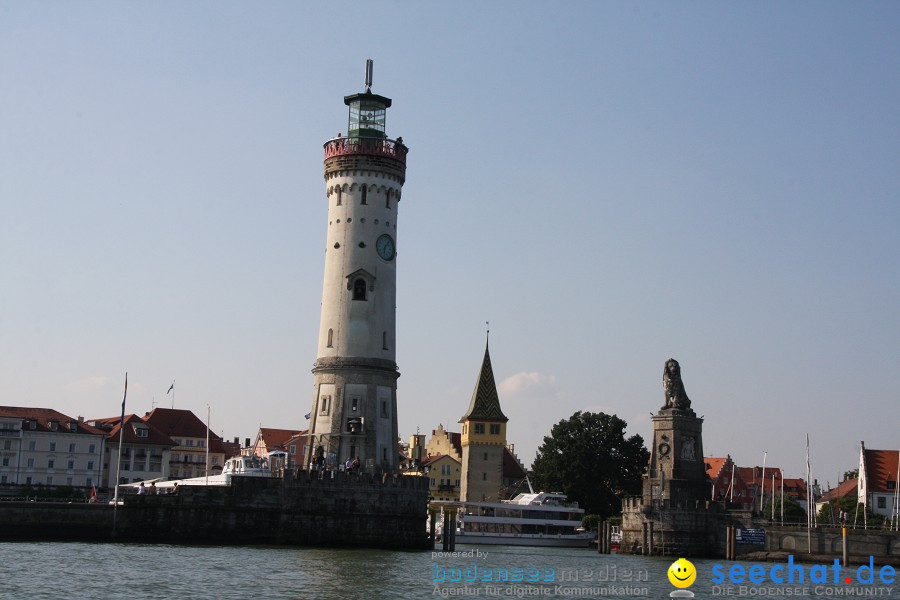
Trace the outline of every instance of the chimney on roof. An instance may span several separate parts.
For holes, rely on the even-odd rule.
[[[82,416],[78,416],[77,419],[79,423],[84,423],[84,417]]]
[[[237,436],[236,435],[233,439],[233,443],[239,445],[239,437]]]
[[[250,446],[250,438],[245,438],[245,448],[249,448]]]

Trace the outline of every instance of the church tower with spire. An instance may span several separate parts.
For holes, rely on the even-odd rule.
[[[486,347],[482,365],[467,412],[461,419],[462,469],[460,495],[461,501],[499,501],[503,479],[503,464],[506,445],[506,426],[508,419],[503,413],[501,409],[490,358],[488,340]]]

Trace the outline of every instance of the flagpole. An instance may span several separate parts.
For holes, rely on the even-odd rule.
[[[771,499],[772,503],[771,516],[771,521],[774,522],[775,512],[775,473],[773,470],[772,476]]]
[[[114,512],[113,533],[115,534],[117,523],[117,509],[119,502],[119,486],[120,478],[121,460],[124,443],[124,425],[125,407],[127,395],[127,371],[125,377],[125,384],[121,411],[119,437],[119,443],[114,494]]]
[[[175,381],[174,379],[170,387],[167,391],[167,396],[171,391],[172,395],[172,401],[171,408],[174,409],[175,399],[175,392],[174,387]]]
[[[768,452],[764,451],[764,457],[762,473],[760,483],[760,501],[759,514],[762,515],[764,511],[764,500],[765,480],[766,460]]]
[[[783,470],[781,470],[781,525],[784,526],[784,479]],[[808,490],[807,493],[808,495]]]
[[[208,403],[207,407],[208,411],[207,418],[206,446],[206,484],[208,487],[208,483],[209,469],[210,468],[209,461],[209,456],[210,424],[210,407]]]
[[[734,486],[735,466],[735,463],[732,462],[731,484],[730,495],[730,502],[734,503],[733,502]]]
[[[807,509],[808,553],[811,553],[811,534],[812,518],[809,504],[809,500],[811,495],[810,484],[810,464],[809,441],[809,433],[806,434],[807,457],[807,476],[806,480],[807,488]]]

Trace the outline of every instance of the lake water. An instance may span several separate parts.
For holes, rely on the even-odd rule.
[[[233,547],[66,543],[0,543],[0,599],[126,599],[130,600],[195,598],[259,600],[278,599],[345,600],[461,598],[667,598],[674,589],[665,574],[673,559],[602,555],[590,550],[486,546],[481,548],[459,545],[458,552],[487,551],[487,556],[433,557],[431,552],[406,552],[370,550],[267,547]],[[697,598],[784,596],[844,596],[848,586],[804,584],[784,585],[737,585],[713,587],[711,567],[722,561],[692,560],[699,574],[691,590]],[[900,590],[881,586],[876,596],[900,598]],[[521,581],[495,581],[505,576]],[[725,573],[734,564],[748,563],[725,563]]]

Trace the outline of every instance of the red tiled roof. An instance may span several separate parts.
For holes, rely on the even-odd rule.
[[[143,420],[155,427],[170,437],[182,437],[205,438],[207,434],[207,426],[200,419],[189,410],[156,408],[151,412],[144,416]],[[212,440],[222,441],[219,436],[210,431],[210,447],[212,452]]]
[[[157,445],[168,447],[173,447],[177,445],[173,440],[153,426],[134,414],[130,414],[125,416],[125,444],[134,444]],[[101,419],[92,419],[91,422],[96,423],[98,428],[108,432],[107,437],[110,442],[118,443],[120,431],[121,417],[110,417]],[[148,428],[148,437],[144,438],[139,438],[136,433],[134,425],[136,422]]]
[[[826,501],[848,497],[857,497],[858,478],[852,478],[846,480],[833,489],[825,493],[820,499],[820,501]]]
[[[262,428],[261,426],[258,436],[262,438],[263,443],[268,451],[276,449],[284,449],[286,443],[293,437],[302,432],[300,430],[292,429]]]
[[[726,457],[721,458],[719,457],[705,457],[704,459],[706,467],[706,472],[710,479],[716,479],[719,475],[722,469],[729,459]]]
[[[763,470],[765,471],[764,475],[766,484],[771,484],[773,474],[776,482],[780,482],[782,475],[782,470],[777,467],[767,466],[764,468],[759,465],[754,467],[737,467],[737,471],[739,471],[741,476],[748,485],[754,486],[758,486],[763,476]]]
[[[865,459],[867,493],[876,492],[894,492],[896,488],[892,489],[887,489],[887,481],[893,481],[896,486],[898,463],[898,457],[900,457],[900,451],[894,450],[879,450],[865,449]]]
[[[27,419],[35,421],[37,431],[51,431],[49,424],[50,421],[58,421],[59,431],[66,431],[72,433],[104,435],[105,432],[82,421],[79,421],[52,409],[23,407],[0,406],[0,417]],[[76,431],[69,430],[69,423],[73,421],[77,423]]]

